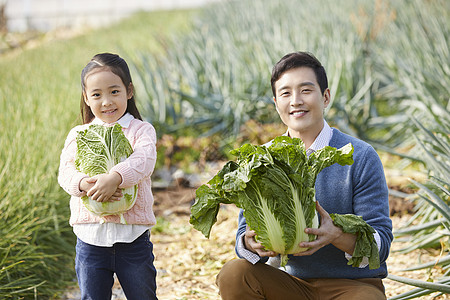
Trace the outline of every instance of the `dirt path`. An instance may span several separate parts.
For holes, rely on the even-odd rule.
[[[153,229],[151,239],[154,244],[155,264],[158,271],[157,280],[159,300],[192,300],[199,299],[220,300],[215,282],[215,277],[224,263],[236,257],[234,251],[234,237],[237,226],[237,219],[238,209],[232,205],[222,206],[218,216],[218,221],[212,230],[210,239],[206,239],[203,235],[194,229],[189,223],[190,206],[194,197],[195,190],[188,188],[180,188],[170,190],[155,192],[155,210],[157,215],[165,218]],[[418,271],[405,273],[400,270],[406,267],[431,259],[431,255],[426,251],[421,250],[405,255],[393,251],[388,260],[389,273],[401,276],[413,276],[417,279],[426,280],[428,275],[427,271]],[[390,280],[385,279],[384,283],[386,287],[388,297],[407,291],[413,288]],[[113,299],[120,300],[126,300],[117,282],[114,291]],[[396,216],[392,217],[395,228],[408,219],[408,214],[402,217]],[[77,289],[70,292],[75,297],[67,297],[66,300],[77,299]],[[392,250],[400,249],[402,245],[398,243],[393,243]],[[439,296],[436,300],[450,299],[445,296]],[[415,299],[433,299],[430,295],[429,296]],[[440,272],[440,269],[436,269],[432,272]]]

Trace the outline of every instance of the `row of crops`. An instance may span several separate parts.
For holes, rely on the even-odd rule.
[[[59,37],[59,32],[46,34],[22,51],[13,51],[0,56],[0,261],[0,299],[58,299],[68,286],[74,284],[74,268],[75,238],[68,223],[69,213],[69,196],[58,186],[57,179],[60,153],[68,131],[79,122],[80,80],[81,70],[94,54],[107,51],[118,53],[146,46],[149,54],[163,51],[155,36],[175,30],[179,31],[192,17],[193,11],[141,13],[114,26],[97,30],[87,30],[83,35],[72,37]]]
[[[132,59],[138,85],[139,98],[153,100],[143,104],[143,114],[154,124],[160,134],[221,136],[224,151],[237,139],[250,120],[263,124],[279,122],[273,106],[270,84],[270,72],[273,64],[290,51],[305,50],[314,53],[326,66],[331,87],[332,103],[327,112],[327,119],[342,130],[370,142],[379,150],[397,154],[401,159],[396,168],[415,167],[426,173],[428,180],[424,182],[411,181],[410,185],[418,192],[414,196],[391,191],[407,201],[416,201],[417,211],[406,227],[396,231],[397,240],[410,242],[402,251],[406,253],[421,248],[435,248],[443,250],[436,260],[410,269],[441,267],[445,270],[443,276],[424,282],[390,275],[390,279],[417,286],[414,290],[391,299],[409,299],[429,294],[434,291],[450,293],[450,261],[449,250],[450,220],[449,197],[450,159],[450,67],[449,60],[450,3],[445,1],[344,1],[339,2],[328,1],[258,0],[254,1],[232,1],[206,10],[202,18],[197,21],[189,34],[165,40],[167,50],[164,56],[149,56],[144,52],[134,51]],[[269,134],[264,142],[273,137]]]
[[[399,158],[396,168],[414,167],[424,173],[429,180],[410,183],[416,192],[412,195],[396,193],[408,201],[415,201],[417,209],[408,226],[398,230],[397,237],[409,243],[405,253],[418,248],[439,248],[442,255],[418,268],[442,267],[443,275],[425,282],[394,278],[418,286],[407,295],[400,295],[392,299],[409,299],[433,292],[448,293],[450,281],[449,237],[450,233],[449,185],[450,163],[450,118],[449,113],[450,71],[449,58],[450,2],[443,0],[384,1],[380,0],[348,1],[253,0],[249,1],[231,1],[205,8],[194,20],[188,31],[174,30],[191,15],[185,12],[141,14],[113,27],[96,31],[67,41],[47,43],[40,47],[0,59],[0,127],[2,131],[0,141],[0,299],[36,299],[56,297],[73,278],[73,235],[68,224],[67,196],[56,183],[59,153],[68,130],[77,122],[79,95],[79,74],[86,61],[97,52],[108,51],[120,53],[130,62],[142,115],[155,126],[162,141],[173,143],[191,141],[192,149],[198,143],[192,141],[207,138],[217,141],[216,156],[226,156],[227,149],[243,139],[242,131],[254,126],[261,128],[279,122],[271,100],[270,75],[273,64],[289,51],[306,50],[315,54],[324,64],[327,69],[333,101],[327,112],[327,119],[342,130],[370,142],[381,151],[395,153]],[[274,137],[271,130],[262,142]]]

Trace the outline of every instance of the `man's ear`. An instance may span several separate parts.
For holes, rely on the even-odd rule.
[[[275,97],[273,97],[273,102],[274,100],[275,107],[277,111],[278,112],[279,112],[278,109],[277,105],[277,101]]]
[[[134,87],[132,83],[130,81],[130,83],[127,89],[127,99],[131,99],[133,96],[133,87]]]
[[[328,88],[324,91],[323,95],[324,103],[324,108],[325,108],[330,104],[331,96],[329,88]]]

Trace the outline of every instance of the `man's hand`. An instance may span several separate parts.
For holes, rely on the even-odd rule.
[[[314,228],[306,228],[304,233],[313,234],[317,236],[316,240],[309,242],[302,242],[298,245],[303,248],[310,248],[306,251],[295,254],[293,256],[305,256],[313,254],[321,248],[329,244],[332,244],[339,249],[349,254],[353,253],[356,241],[356,235],[344,233],[341,228],[334,225],[332,220],[329,214],[322,208],[318,202],[316,202],[316,207],[319,214],[321,218],[320,227],[316,229]]]
[[[244,235],[244,245],[246,249],[252,252],[257,254],[261,257],[265,257],[266,256],[270,257],[274,257],[278,255],[276,252],[272,251],[267,251],[262,244],[256,241],[255,236],[256,235],[255,231],[249,229],[248,224]]]

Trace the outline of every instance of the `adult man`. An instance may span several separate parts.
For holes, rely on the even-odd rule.
[[[316,193],[317,207],[321,220],[319,229],[307,228],[304,232],[317,235],[317,240],[310,242],[304,242],[299,245],[310,250],[291,256],[284,271],[266,264],[269,257],[274,257],[278,254],[265,249],[255,238],[255,232],[249,229],[241,211],[239,217],[239,226],[236,238],[236,252],[241,259],[233,260],[225,264],[217,278],[217,284],[223,299],[258,299],[279,300],[302,299],[386,299],[382,280],[387,274],[386,260],[388,256],[392,237],[392,224],[389,218],[388,193],[382,165],[376,151],[365,142],[345,134],[334,128],[330,128],[324,119],[323,112],[330,102],[330,94],[325,70],[319,61],[311,54],[304,52],[296,52],[284,56],[273,68],[271,82],[275,105],[282,121],[288,127],[286,135],[302,139],[308,154],[329,145],[336,148],[340,148],[350,142],[354,147],[354,163],[349,166],[333,165],[324,169],[318,176],[316,182]],[[361,215],[365,221],[375,229],[374,237],[378,245],[381,267],[372,270],[364,263],[357,268],[347,264],[355,247],[356,235],[345,233],[332,222],[329,213]]]

